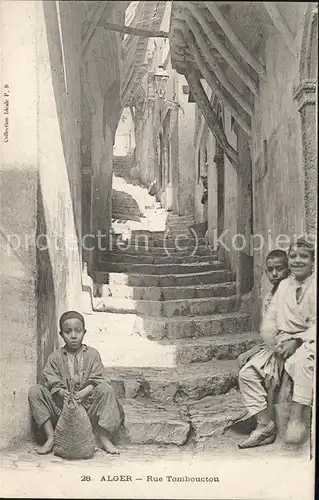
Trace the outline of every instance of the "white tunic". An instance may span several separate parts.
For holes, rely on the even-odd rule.
[[[302,283],[299,282],[291,275],[280,283],[275,294],[262,321],[261,328],[261,335],[267,344],[277,343],[288,338],[300,338],[303,342],[308,341],[315,341],[316,337],[316,286],[314,273]],[[301,288],[300,296],[297,301],[296,294],[297,288]]]

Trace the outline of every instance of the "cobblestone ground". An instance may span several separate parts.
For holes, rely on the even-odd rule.
[[[90,460],[80,461],[67,461],[53,455],[38,456],[33,443],[26,443],[14,450],[2,453],[1,462],[1,498],[90,498],[152,498],[185,498],[239,499],[244,498],[272,500],[310,500],[313,471],[313,460],[309,461],[309,452],[308,447],[298,450],[286,447],[279,441],[270,446],[248,450],[239,450],[236,446],[236,438],[223,437],[216,439],[209,439],[195,445],[187,445],[182,447],[146,445],[119,445],[121,455],[115,456],[106,455],[102,450],[96,450],[94,457]],[[131,476],[131,481],[116,480],[121,476]],[[199,484],[189,478],[203,478]],[[177,481],[175,477],[184,478],[183,482]],[[155,481],[155,477],[163,480]]]

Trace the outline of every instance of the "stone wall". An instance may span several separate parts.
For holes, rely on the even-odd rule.
[[[185,77],[177,74],[178,78],[177,93],[176,98],[182,108],[179,112],[178,119],[179,143],[179,155],[178,159],[179,165],[179,199],[180,215],[194,215],[194,188],[196,180],[195,173],[194,135],[195,129],[195,103],[188,102],[188,94],[183,93],[183,86],[187,85]]]
[[[77,235],[81,238],[81,178],[80,174],[81,168],[80,139],[81,135],[81,92],[80,71],[82,58],[81,48],[82,25],[84,18],[84,5],[78,2],[62,1],[56,3],[43,1],[43,5],[46,27],[54,94],[62,137],[63,150],[67,167],[72,199]]]
[[[267,252],[281,244],[277,237],[282,234],[281,247],[288,247],[288,237],[302,233],[305,229],[304,198],[304,171],[302,158],[301,123],[297,104],[294,100],[294,90],[299,81],[299,50],[298,43],[300,36],[296,34],[296,54],[292,53],[285,44],[282,36],[274,30],[272,36],[268,38],[265,48],[265,53],[267,72],[267,78],[260,82],[260,96],[255,101],[255,110],[252,127],[254,132],[252,142],[254,209],[254,233],[259,235],[266,241],[261,249],[254,252],[254,268],[257,298],[261,301],[269,289],[269,285],[263,273],[265,259]],[[303,4],[296,4],[297,14],[296,18],[302,20]]]
[[[91,126],[91,144],[86,144],[86,148],[90,151],[90,167],[92,171],[92,181],[91,232],[95,235],[99,231],[108,236],[111,225],[112,205],[112,176],[113,150],[116,129],[119,121],[121,112],[120,93],[121,65],[121,34],[97,27],[94,32],[84,52],[84,62],[81,74],[81,79],[85,93],[85,97],[88,105],[83,111],[85,114],[83,118],[87,124],[87,127]],[[119,23],[124,22],[125,3],[109,3],[106,7],[109,22]],[[91,274],[94,269],[98,255],[98,251],[96,247],[96,252],[91,256],[88,268]]]
[[[195,175],[194,198],[194,218],[196,222],[203,222],[208,220],[208,207],[212,200],[208,201],[204,206],[201,201],[204,191],[203,183],[200,175],[205,175],[209,176],[208,172],[213,166],[213,159],[214,155],[209,154],[208,136],[212,134],[208,133],[208,128],[202,115],[195,111],[195,128],[198,128],[198,133],[193,140],[194,148],[194,171]],[[205,166],[205,148],[207,151],[207,169]],[[210,188],[208,192],[211,192]]]
[[[208,227],[208,239],[212,248],[214,245],[217,232],[218,224],[218,216],[217,193],[217,178],[218,180],[216,164],[214,160],[216,152],[216,141],[211,132],[209,132],[207,144],[208,156],[208,200],[207,205]]]
[[[188,94],[183,93],[183,87],[187,83],[184,77],[176,73],[168,62],[166,69],[169,76],[166,91],[167,100],[156,97],[148,102],[141,127],[141,141],[143,145],[143,150],[138,162],[138,177],[141,183],[147,186],[155,179],[157,180],[158,196],[161,200],[164,207],[182,215],[194,215],[195,159],[194,147],[195,103],[188,103]],[[162,170],[162,186],[160,179],[160,133],[163,139],[164,152],[162,160],[164,164]]]
[[[72,2],[64,2],[64,40],[68,38],[65,48],[60,36],[58,16],[55,2],[25,2],[3,2],[2,8],[4,52],[12,55],[3,62],[3,78],[9,90],[8,135],[3,145],[1,168],[1,230],[3,242],[1,260],[2,264],[1,283],[2,304],[1,311],[1,369],[2,391],[0,447],[6,447],[30,436],[30,420],[27,397],[28,387],[36,382],[48,355],[58,345],[57,320],[60,314],[67,308],[81,308],[81,269],[77,233],[82,225],[77,201],[80,190],[78,121],[80,114],[80,106],[78,81],[74,81],[76,70],[69,61],[77,61],[78,39],[75,32],[80,20],[72,10]],[[66,66],[71,67],[67,78],[64,72]]]

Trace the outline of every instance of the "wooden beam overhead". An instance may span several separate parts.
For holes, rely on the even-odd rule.
[[[240,105],[246,113],[248,113],[251,117],[253,114],[253,109],[252,107],[245,98],[232,84],[225,75],[216,61],[206,41],[205,36],[201,32],[195,20],[191,19],[189,26],[195,37],[196,44],[204,55],[209,65],[210,69],[215,75],[221,84],[229,93]],[[184,35],[187,39],[189,31],[188,29]],[[183,29],[183,24],[181,23],[181,29]]]
[[[90,23],[82,39],[81,45],[81,49],[83,56],[83,58],[85,58],[85,54],[90,41],[93,34],[109,2],[104,1],[97,8],[93,15]]]
[[[279,10],[276,2],[262,2],[274,26],[277,30],[282,36],[285,43],[289,50],[295,55],[296,51],[295,50],[295,41],[294,36],[287,25],[281,14]]]
[[[247,135],[251,136],[251,128],[248,124],[243,118],[242,113],[238,110],[230,103],[225,94],[216,81],[209,69],[196,44],[194,36],[195,35],[189,34],[189,40],[191,48],[192,49],[195,61],[200,71],[207,82],[211,88],[213,92],[229,111]]]
[[[115,24],[102,21],[99,21],[98,26],[109,30],[141,37],[150,38],[154,37],[155,38],[169,38],[169,33],[164,31],[149,30],[145,29],[140,29],[128,26],[120,26]]]
[[[194,96],[197,104],[206,121],[208,126],[218,142],[223,149],[227,157],[236,171],[239,171],[239,156],[237,151],[230,144],[218,118],[212,107],[205,91],[200,81],[199,75],[190,67],[188,72],[186,70],[185,77],[189,86],[190,90]]]
[[[185,10],[183,14],[188,22],[192,19],[192,15],[198,23],[202,28],[204,32],[211,44],[215,47],[225,60],[237,74],[248,87],[252,92],[256,96],[258,96],[258,86],[254,79],[250,75],[247,71],[245,71],[232,54],[226,47],[222,41],[214,34],[209,23],[206,19],[201,10],[199,9],[193,4],[190,2],[185,5]]]
[[[257,72],[259,76],[263,77],[265,72],[265,68],[258,60],[253,54],[251,54],[235,32],[218,7],[215,2],[211,1],[205,1],[204,3],[214,18],[215,20],[244,60]]]

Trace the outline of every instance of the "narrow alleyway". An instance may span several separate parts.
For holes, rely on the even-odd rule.
[[[119,441],[130,446],[149,444],[157,457],[156,446],[179,445],[195,453],[211,450],[235,451],[241,436],[221,434],[225,423],[244,409],[237,385],[237,356],[257,343],[259,334],[250,330],[249,315],[238,312],[239,304],[235,294],[235,276],[218,260],[218,256],[192,228],[192,218],[178,216],[164,210],[146,188],[114,174],[113,187],[113,200],[120,195],[127,200],[122,207],[125,218],[121,219],[117,205],[113,202],[113,241],[109,251],[101,252],[99,271],[94,274],[98,284],[93,302],[94,311],[87,314],[87,342],[96,347],[102,355],[105,372],[123,403],[126,415],[125,428]],[[267,450],[285,453],[279,440]]]
[[[240,410],[241,403],[237,390],[236,357],[253,345],[258,337],[249,331],[249,317],[238,312],[234,275],[224,267],[217,254],[205,245],[205,241],[190,229],[192,222],[191,218],[174,215],[162,209],[146,189],[115,175],[113,196],[116,202],[121,192],[125,219],[120,221],[119,207],[113,202],[116,218],[113,223],[114,239],[110,251],[101,253],[99,271],[95,273],[99,296],[94,298],[94,310],[100,312],[99,323],[103,325],[103,346],[99,346],[103,353],[107,376],[116,380],[119,395],[125,398],[126,426],[130,440],[134,443],[184,444],[191,439],[199,440],[208,435],[219,433],[225,420]],[[140,212],[140,221],[136,221],[137,206]]]
[[[0,357],[2,406],[0,432],[2,497],[133,498],[148,498],[151,485],[153,498],[235,498],[294,500],[312,497],[313,460],[309,440],[298,448],[285,443],[283,438],[290,408],[289,396],[275,406],[274,444],[243,450],[237,447],[243,437],[223,428],[245,410],[238,386],[238,356],[258,344],[267,320],[264,306],[276,292],[280,279],[269,279],[269,252],[281,249],[281,274],[295,280],[291,242],[302,235],[317,237],[317,144],[316,139],[318,7],[314,2],[290,2],[42,1],[1,1],[3,54],[11,56],[3,58],[3,149],[1,165],[1,342]],[[66,461],[51,454],[42,457],[37,454],[28,390],[40,381],[49,356],[62,345],[59,320],[66,310],[84,314],[87,332],[83,342],[100,351],[106,376],[124,408],[125,422],[114,441],[121,455],[104,454],[99,448],[89,461]],[[284,373],[286,359],[310,340],[299,333],[313,331],[315,300],[304,283],[314,284],[315,249],[310,244],[308,268],[289,303],[287,293],[276,306],[277,322],[274,334],[287,333],[288,344],[280,354]],[[211,476],[213,484],[185,484],[185,492],[162,476]],[[287,329],[278,321],[285,302],[293,318]],[[132,475],[133,481],[104,480],[118,473]],[[307,381],[307,406],[313,404],[309,374]],[[292,392],[304,385],[291,373]],[[314,357],[309,355],[304,365],[314,370]],[[82,363],[80,378],[87,374]],[[302,314],[295,324],[294,313]]]
[[[121,195],[124,218],[117,205],[113,203],[113,245],[109,252],[102,252],[99,271],[96,275],[99,286],[91,309],[86,297],[87,309],[84,314],[87,328],[86,342],[99,350],[106,372],[125,410],[125,427],[117,438],[121,456],[107,455],[97,448],[93,458],[86,461],[66,461],[51,454],[40,458],[32,442],[24,443],[13,451],[2,454],[1,465],[3,478],[2,492],[12,492],[12,481],[15,481],[14,494],[23,498],[25,491],[24,481],[17,482],[17,475],[32,474],[32,485],[28,487],[28,496],[38,493],[42,481],[51,481],[50,495],[83,497],[83,489],[75,486],[89,476],[86,492],[100,498],[105,498],[104,480],[108,481],[107,486],[108,496],[118,494],[118,483],[108,478],[128,472],[140,478],[140,490],[135,486],[135,495],[143,495],[147,474],[163,476],[163,467],[171,476],[192,475],[201,463],[200,475],[218,478],[213,491],[227,496],[227,485],[219,486],[220,476],[229,476],[229,456],[238,463],[238,470],[248,471],[247,461],[254,458],[253,466],[258,468],[259,461],[276,456],[283,470],[289,466],[289,475],[295,466],[301,479],[310,466],[308,442],[300,449],[285,444],[280,438],[267,447],[239,450],[237,446],[242,437],[231,432],[222,435],[223,425],[244,408],[237,387],[237,370],[236,357],[258,341],[258,333],[249,331],[249,317],[239,312],[235,292],[235,278],[218,259],[217,253],[212,251],[190,228],[193,222],[191,218],[176,216],[164,210],[147,189],[119,176],[113,176],[113,196],[115,200]],[[267,471],[269,484],[275,480],[276,470],[271,465]],[[277,499],[286,499],[287,488],[283,488],[282,494],[276,486]],[[304,490],[291,491],[291,500],[300,498]],[[130,486],[121,482],[121,494],[130,494]],[[196,497],[195,488],[193,484],[188,486],[188,495]],[[218,457],[218,467],[212,472],[209,464]],[[237,486],[245,491],[244,475],[238,478],[242,486]],[[211,495],[211,486],[206,484],[207,498]],[[121,241],[126,250],[115,244]],[[176,248],[179,236],[181,249]],[[256,482],[256,494],[261,494]],[[169,495],[174,494],[170,483]],[[166,494],[162,484],[161,495]],[[58,473],[61,481],[55,482]]]
[[[113,183],[113,245],[109,252],[101,252],[100,268],[95,277],[98,283],[92,311],[87,300],[88,307],[84,314],[87,328],[86,342],[98,349],[101,354],[105,370],[125,409],[125,427],[118,437],[121,456],[110,456],[97,449],[93,459],[86,461],[66,461],[51,454],[43,457],[36,454],[34,443],[25,443],[13,451],[2,454],[1,465],[3,477],[2,492],[13,492],[11,478],[15,481],[14,494],[23,498],[26,484],[17,482],[17,477],[32,473],[32,485],[28,485],[28,496],[36,494],[42,481],[51,481],[50,495],[81,497],[88,493],[105,499],[105,487],[109,496],[118,494],[118,483],[100,481],[112,469],[112,475],[125,471],[141,478],[140,491],[135,480],[135,495],[143,493],[147,473],[163,475],[163,466],[171,475],[193,474],[200,460],[202,474],[218,477],[229,475],[229,456],[247,471],[246,461],[254,457],[254,467],[258,467],[259,460],[276,456],[283,468],[289,466],[289,472],[296,466],[301,478],[309,466],[309,446],[298,449],[284,444],[280,439],[268,447],[239,450],[237,445],[241,437],[233,433],[221,434],[225,422],[243,408],[237,385],[237,356],[256,343],[259,335],[249,330],[249,316],[238,312],[239,305],[235,293],[235,276],[218,260],[218,256],[191,229],[193,218],[178,216],[164,210],[147,189],[114,174]],[[222,487],[214,483],[214,492],[227,495],[227,487],[222,480]],[[79,486],[83,477],[91,477],[85,491]],[[212,472],[208,464],[217,457],[219,466]],[[121,483],[121,494],[131,491],[129,484]],[[189,497],[196,496],[195,486],[191,484],[188,490]],[[282,493],[276,488],[277,499],[285,499],[286,489]],[[271,467],[268,472],[270,483],[277,472]],[[237,490],[245,490],[243,475]],[[301,492],[294,489],[294,498],[299,499]],[[211,493],[211,486],[207,485],[207,498]],[[127,463],[134,464],[128,471]],[[58,473],[61,481],[55,481]],[[162,484],[161,495],[165,494]],[[256,482],[256,492],[260,493]]]

